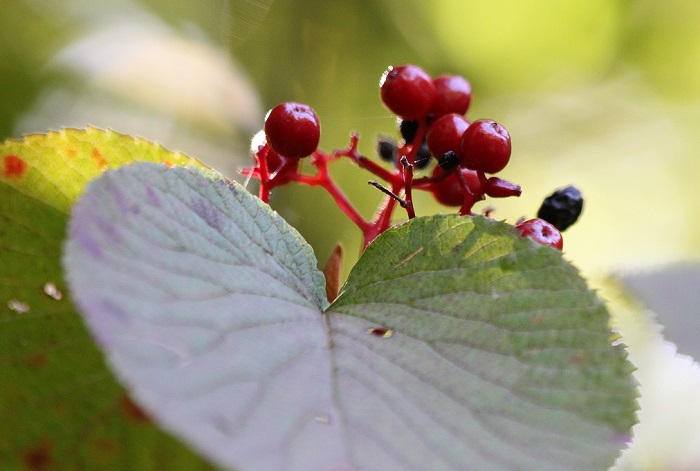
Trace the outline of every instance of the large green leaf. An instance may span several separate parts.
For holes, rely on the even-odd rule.
[[[622,346],[613,346],[606,308],[559,252],[518,237],[511,226],[479,217],[437,216],[415,219],[378,237],[361,257],[336,301],[328,307],[322,277],[311,249],[294,229],[247,191],[213,173],[149,164],[138,164],[110,172],[94,182],[74,208],[64,260],[73,293],[98,343],[106,350],[109,361],[137,399],[155,419],[216,462],[243,470],[583,470],[604,469],[613,463],[635,420],[635,387]]]
[[[196,161],[147,142],[112,132],[89,129],[83,131],[71,130],[28,137],[20,141],[8,141],[0,146],[0,372],[0,468],[9,470],[140,469],[209,469],[202,459],[164,433],[148,419],[114,380],[70,300],[60,265],[61,250],[70,208],[87,182],[107,169],[140,160],[163,162],[172,165],[196,164]]]

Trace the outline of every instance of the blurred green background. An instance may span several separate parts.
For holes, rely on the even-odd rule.
[[[649,0],[502,1],[497,4],[464,0],[358,0],[338,2],[275,0],[137,1],[77,0],[3,0],[0,17],[0,137],[89,124],[137,134],[200,158],[229,176],[238,177],[235,170],[248,160],[248,139],[261,125],[265,110],[282,101],[305,101],[315,108],[322,121],[322,149],[345,147],[349,130],[361,132],[361,151],[372,156],[377,134],[395,135],[395,121],[378,100],[378,79],[387,65],[411,62],[423,66],[430,74],[457,73],[472,81],[474,98],[469,118],[496,118],[510,130],[514,148],[511,164],[501,175],[524,186],[521,199],[494,200],[495,217],[512,221],[534,215],[542,198],[558,187],[575,183],[587,200],[582,221],[565,234],[565,250],[569,258],[593,276],[613,270],[644,267],[697,257],[700,252],[698,162],[700,119],[700,3],[675,0],[662,4]],[[360,234],[319,189],[288,187],[277,190],[271,202],[313,245],[323,261],[337,242],[343,242],[352,260],[359,249]],[[338,163],[334,174],[367,218],[382,198],[365,184],[369,176],[345,163]],[[425,197],[416,203],[419,215],[445,211]]]

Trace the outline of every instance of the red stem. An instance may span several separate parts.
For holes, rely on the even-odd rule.
[[[264,203],[269,203],[270,193],[270,189],[268,185],[270,179],[267,164],[267,157],[269,149],[266,145],[260,152],[256,154],[259,169],[260,177],[260,182],[259,197]]]
[[[317,174],[313,176],[298,174],[292,179],[298,182],[310,186],[320,186],[326,190],[335,201],[339,207],[360,229],[364,233],[369,230],[370,224],[362,218],[362,217],[350,202],[346,196],[334,182],[330,176],[328,169],[329,156],[328,156],[317,151],[314,155],[314,159],[313,163],[317,168]]]
[[[406,204],[405,208],[407,213],[408,219],[416,218],[415,212],[412,200],[412,191],[413,169],[413,165],[409,164],[406,158],[404,157],[401,162],[403,166],[402,176],[403,176],[404,195],[404,200]]]

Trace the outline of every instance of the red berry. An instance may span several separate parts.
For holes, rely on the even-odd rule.
[[[439,118],[429,126],[426,137],[428,147],[430,151],[434,156],[439,157],[449,151],[458,152],[460,145],[462,136],[469,125],[469,121],[463,116],[458,114],[450,113]]]
[[[470,83],[461,76],[455,75],[442,75],[432,80],[436,90],[436,96],[430,111],[436,118],[450,113],[454,113],[462,115],[466,114],[471,101],[472,89]]]
[[[497,177],[490,177],[487,181],[485,192],[490,197],[500,198],[514,196],[521,196],[522,191],[520,186],[506,180],[501,179]]]
[[[551,224],[539,218],[527,220],[517,225],[516,228],[523,237],[528,237],[542,245],[548,245],[554,247],[555,249],[562,250],[563,246],[563,239],[561,233]]]
[[[382,76],[380,82],[380,93],[383,103],[394,113],[402,118],[409,120],[416,120],[424,117],[433,103],[435,96],[435,87],[431,78],[424,70],[411,64],[394,67],[389,67]]]
[[[492,174],[501,171],[508,163],[511,153],[511,141],[509,133],[503,126],[492,120],[476,120],[469,126],[462,137],[458,153],[463,167]]]
[[[446,178],[430,185],[430,190],[437,201],[446,206],[461,206],[465,200],[465,195],[455,172],[451,172]],[[480,184],[478,176],[476,172],[466,169],[460,169],[467,182],[467,185],[473,192],[478,194],[480,190]],[[432,176],[435,177],[444,173],[445,171],[437,165],[433,171]]]
[[[308,156],[316,150],[320,137],[320,126],[318,117],[310,106],[304,104],[288,102],[277,106],[268,113],[265,119],[264,130],[269,144],[279,155],[290,158],[299,158]]]

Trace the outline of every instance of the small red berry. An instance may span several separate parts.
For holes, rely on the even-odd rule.
[[[455,75],[442,75],[432,80],[436,90],[436,96],[430,111],[435,118],[451,113],[454,113],[462,115],[466,114],[471,102],[472,90],[470,83],[461,76]]]
[[[521,236],[530,238],[541,245],[548,245],[560,251],[563,249],[563,239],[561,233],[552,225],[542,219],[536,218],[534,219],[527,220],[517,225],[516,229],[520,232]]]
[[[450,151],[457,152],[459,149],[462,137],[469,125],[469,121],[464,116],[454,113],[450,113],[439,118],[430,125],[427,132],[426,139],[428,147],[431,153],[438,157]]]
[[[380,93],[383,103],[394,113],[404,119],[411,120],[416,120],[424,117],[433,103],[435,96],[435,87],[431,78],[423,69],[414,65],[408,65],[390,67],[385,71],[380,80]]]
[[[465,194],[459,181],[457,176],[453,171],[447,177],[437,182],[431,184],[430,190],[437,201],[446,206],[461,206],[465,200]],[[473,193],[478,194],[480,190],[480,184],[478,175],[476,172],[466,169],[460,169],[467,183],[467,186],[471,189]],[[432,175],[434,177],[441,175],[446,171],[436,165]]]
[[[317,115],[309,105],[291,102],[287,102],[277,106],[268,113],[265,119],[264,130],[269,144],[279,155],[290,158],[301,158],[312,154],[317,148],[320,138],[320,124]]]
[[[514,196],[520,196],[522,192],[521,187],[518,185],[503,179],[496,177],[490,177],[487,181],[485,192],[490,197],[500,198]]]
[[[458,153],[463,167],[492,174],[501,171],[508,163],[511,153],[511,140],[508,131],[500,124],[492,120],[483,119],[472,122],[463,135]]]

